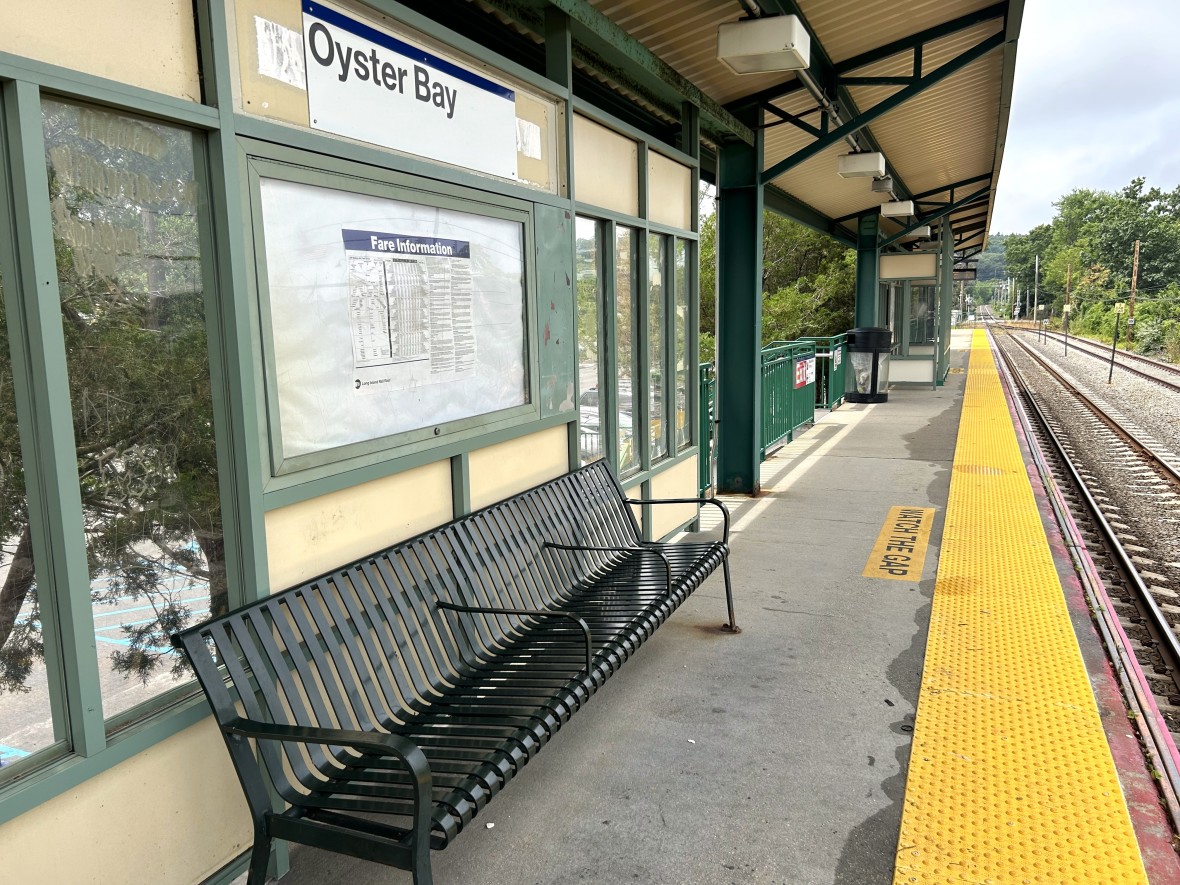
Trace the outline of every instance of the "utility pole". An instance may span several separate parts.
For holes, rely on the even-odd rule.
[[[1071,277],[1072,265],[1067,263],[1067,280],[1063,312],[1064,316],[1063,321],[1065,341],[1065,355],[1068,356],[1069,327],[1070,311],[1070,299]]]
[[[1039,255],[1035,256],[1034,277],[1034,294],[1033,317],[1034,321],[1039,320],[1039,293],[1038,289],[1039,267]]]
[[[1127,335],[1128,344],[1134,340],[1134,318],[1135,298],[1139,265],[1140,241],[1137,239],[1134,244],[1133,268],[1130,295],[1128,312]]]

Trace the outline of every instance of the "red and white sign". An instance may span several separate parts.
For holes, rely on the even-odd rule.
[[[809,384],[814,384],[816,377],[816,369],[814,356],[795,361],[795,389],[803,387]]]

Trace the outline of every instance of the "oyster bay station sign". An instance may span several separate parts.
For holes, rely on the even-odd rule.
[[[322,4],[305,0],[303,7],[304,50],[310,123],[316,129],[509,179],[517,179],[515,90],[463,65]]]

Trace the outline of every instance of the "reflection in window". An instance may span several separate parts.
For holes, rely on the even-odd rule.
[[[689,309],[686,241],[678,238],[675,242],[674,263],[675,276],[673,329],[674,337],[675,397],[675,444],[678,452],[691,444],[689,409],[692,401],[690,383],[690,360],[688,348],[688,313]]]
[[[633,379],[638,376],[637,354],[634,344],[635,313],[633,307],[636,269],[634,259],[636,238],[632,229],[621,225],[616,227],[615,248],[616,274],[615,309],[618,370],[616,393],[618,424],[618,466],[620,476],[635,471],[639,466],[639,455],[632,425],[633,403]]]
[[[198,236],[198,205],[192,135],[186,131],[105,111],[46,100],[43,109],[53,227],[91,584],[89,588],[99,660],[104,716],[111,717],[174,686],[184,667],[168,646],[168,635],[179,628],[228,608]]]
[[[12,368],[7,333],[7,319],[0,285],[0,766],[6,767],[54,743],[55,738],[41,630],[40,600],[35,580],[31,533],[26,500],[23,463],[15,405]]]
[[[599,369],[602,312],[601,308],[602,294],[598,260],[598,225],[594,220],[578,216],[576,220],[576,265],[579,387],[580,393],[579,420],[579,440],[580,458],[583,465],[604,457],[602,413],[604,407],[600,396]]]
[[[909,323],[909,340],[911,345],[927,345],[934,344],[937,338],[936,329],[937,304],[935,287],[914,285],[911,291]]]
[[[648,234],[648,291],[647,295],[648,343],[648,391],[650,455],[652,463],[667,457],[668,449],[665,433],[668,425],[666,418],[667,399],[664,395],[664,362],[666,333],[665,322],[665,279],[668,237],[664,235]]]

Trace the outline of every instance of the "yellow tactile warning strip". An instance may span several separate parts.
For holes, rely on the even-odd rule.
[[[896,506],[891,508],[861,576],[898,580],[920,581],[935,511],[931,508]]]
[[[1147,881],[1135,837],[1025,469],[986,333],[979,329],[974,334],[934,598],[895,869],[895,883],[1134,883]]]

